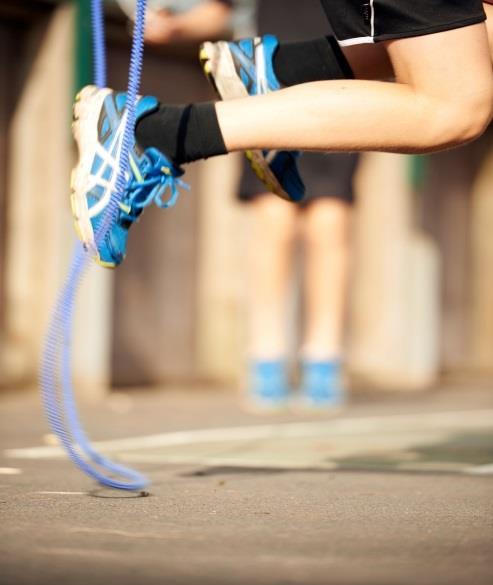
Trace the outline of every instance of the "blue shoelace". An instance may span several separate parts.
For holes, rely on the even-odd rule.
[[[179,178],[174,176],[164,167],[159,168],[155,167],[149,172],[152,173],[158,171],[158,175],[157,173],[141,182],[133,179],[127,184],[128,201],[128,205],[125,197],[122,203],[126,206],[130,207],[130,213],[121,208],[122,214],[122,218],[132,222],[136,220],[141,214],[143,209],[153,203],[161,209],[174,207],[180,195],[180,189],[190,190],[189,185]],[[163,200],[163,195],[168,191],[170,192],[170,196],[167,200]],[[147,192],[147,194],[143,199],[142,196]],[[163,187],[156,190],[157,186]]]

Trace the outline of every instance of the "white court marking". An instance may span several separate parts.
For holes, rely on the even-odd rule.
[[[468,468],[466,471],[468,474],[481,475],[493,475],[493,463],[489,463],[491,464],[486,464]]]
[[[0,467],[0,475],[18,475],[22,473],[22,470],[18,468],[6,467]]]
[[[81,492],[61,491],[36,491],[38,492],[33,492],[39,495],[87,495],[87,492]]]
[[[182,446],[209,443],[228,443],[236,441],[295,438],[352,436],[392,432],[418,432],[428,429],[435,431],[439,430],[486,429],[493,429],[493,409],[485,410],[457,411],[392,415],[354,418],[342,418],[311,422],[287,423],[206,429],[174,432],[114,440],[95,442],[94,447],[107,453],[164,447]],[[61,447],[40,446],[38,447],[5,450],[5,455],[10,458],[23,459],[45,459],[65,457],[65,452]]]

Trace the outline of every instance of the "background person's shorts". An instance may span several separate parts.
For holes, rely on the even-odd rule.
[[[481,22],[486,18],[481,0],[321,0],[331,26],[340,45],[343,46],[425,35],[463,27]]]
[[[317,199],[328,198],[340,200],[350,204],[354,202],[353,180],[358,161],[358,155],[349,153],[336,153],[326,154],[310,152],[302,155],[298,161],[300,172],[306,187],[306,196],[298,205],[302,207]],[[245,164],[239,190],[239,197],[240,201],[248,202],[266,192],[266,188],[252,171],[249,164]]]

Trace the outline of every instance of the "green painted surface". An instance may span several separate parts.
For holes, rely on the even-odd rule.
[[[92,49],[91,44],[92,40],[91,31],[91,17],[90,4],[89,0],[72,0],[75,5],[75,41],[74,45],[75,49],[74,80],[74,93],[76,93],[84,86],[92,82]]]
[[[422,187],[424,182],[426,178],[427,169],[428,165],[428,158],[426,155],[422,156],[418,155],[414,155],[410,157],[409,168],[409,178],[410,184],[413,190],[418,191]]]

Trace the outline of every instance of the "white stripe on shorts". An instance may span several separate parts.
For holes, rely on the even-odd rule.
[[[374,37],[370,36],[365,36],[367,37],[360,37],[349,39],[342,40],[338,40],[338,43],[341,47],[348,46],[363,44],[373,43],[375,42]]]
[[[371,0],[370,4],[371,12],[371,37],[373,38],[375,35],[375,26],[374,28],[375,22],[375,17],[374,0]]]
[[[361,44],[374,43],[375,31],[375,13],[374,0],[370,0],[370,8],[371,12],[370,19],[370,36],[360,37],[338,41],[338,44],[343,47],[346,46],[351,46]]]

